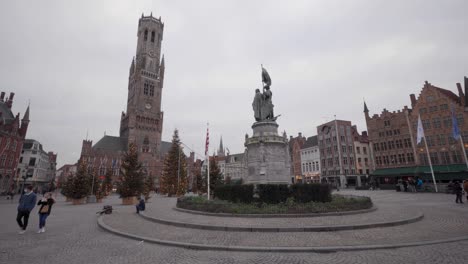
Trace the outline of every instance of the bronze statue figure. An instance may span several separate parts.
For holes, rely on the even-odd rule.
[[[263,121],[268,120],[275,121],[276,119],[273,112],[272,93],[270,89],[271,83],[271,79],[266,69],[262,67],[262,73],[263,93],[260,93],[259,89],[256,89],[256,93],[252,104],[254,112],[254,116],[256,121]]]

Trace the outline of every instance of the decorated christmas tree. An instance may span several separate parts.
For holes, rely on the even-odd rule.
[[[75,176],[71,178],[70,186],[69,187],[70,197],[74,199],[81,199],[87,196],[91,191],[91,178],[89,174],[87,169],[87,165],[86,161],[82,160],[81,160],[78,165],[77,171]]]
[[[178,133],[178,130],[175,130],[173,136],[172,145],[165,159],[164,164],[164,168],[160,183],[160,189],[161,193],[166,194],[170,196],[175,195],[182,195],[186,193],[188,185],[187,177],[186,164],[186,157],[181,146],[181,144]]]
[[[142,164],[138,160],[138,155],[137,148],[135,144],[131,143],[127,152],[124,154],[121,167],[118,185],[117,191],[121,196],[123,198],[138,196],[143,192],[144,182],[144,175],[142,169]]]

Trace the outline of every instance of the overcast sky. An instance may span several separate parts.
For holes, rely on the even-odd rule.
[[[207,122],[210,122],[211,152],[218,146],[220,137],[232,153],[243,152],[244,135],[251,132],[251,126],[254,120],[251,105],[256,88],[261,88],[260,63],[268,70],[272,79],[273,101],[281,130],[295,136],[300,132],[307,136],[315,135],[317,126],[335,117],[355,123],[360,131],[366,130],[363,108],[364,97],[372,114],[381,112],[383,108],[394,111],[410,105],[409,93],[419,93],[426,79],[436,86],[456,91],[456,85],[468,72],[468,1],[413,0],[323,1],[176,1],[40,1],[0,1],[0,91],[16,93],[12,112],[23,115],[29,101],[31,105],[31,120],[27,137],[39,140],[47,151],[58,152],[59,165],[76,162],[80,154],[82,141],[87,135],[95,143],[105,134],[118,136],[121,110],[125,110],[129,66],[136,49],[137,23],[142,14],[161,17],[165,24],[162,48],[166,61],[166,72],[162,103],[164,114],[163,140],[170,141],[174,129],[178,128],[183,142],[199,153],[203,153]]]

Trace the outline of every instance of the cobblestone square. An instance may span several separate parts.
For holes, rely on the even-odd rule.
[[[117,196],[108,197],[103,204],[89,204],[77,206],[66,203],[60,195],[47,222],[47,232],[42,234],[37,234],[38,217],[35,210],[31,215],[28,230],[24,235],[19,235],[16,221],[16,200],[12,203],[2,197],[0,204],[2,214],[0,225],[0,263],[49,263],[215,263],[461,263],[468,258],[468,240],[463,241],[422,246],[381,250],[345,251],[326,253],[274,253],[243,252],[196,250],[165,246],[143,242],[118,236],[107,232],[98,227],[96,212],[105,204],[111,204],[116,212],[109,217],[118,217],[133,208],[119,205],[120,201]],[[389,191],[361,192],[345,190],[341,193],[365,194],[372,197],[378,207],[382,205],[376,212],[384,210],[392,210],[392,205],[404,208],[419,208],[426,214],[433,213],[424,217],[444,219],[447,234],[453,233],[462,236],[468,236],[468,226],[466,222],[468,215],[468,204],[459,205],[454,203],[454,196],[443,194],[412,194]],[[178,214],[165,215],[161,203],[169,199],[156,196],[148,204],[147,214],[158,215],[157,209],[162,211],[158,216],[175,217]],[[216,242],[228,238],[227,233],[219,232],[211,238]],[[388,233],[389,241],[398,240],[398,234]],[[360,232],[368,232],[365,230],[350,231],[359,239]],[[135,226],[129,223],[135,230],[145,226]],[[196,232],[200,236],[199,240],[208,239]],[[151,233],[151,229],[142,232]],[[386,204],[381,201],[392,201]],[[196,242],[198,238],[190,238]],[[343,235],[342,240],[348,239]],[[441,238],[445,235],[442,231]]]

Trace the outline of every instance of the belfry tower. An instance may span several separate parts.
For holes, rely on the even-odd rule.
[[[138,24],[136,56],[132,59],[129,74],[127,107],[126,112],[122,112],[120,128],[120,137],[127,140],[127,144],[134,143],[137,145],[140,155],[140,160],[144,162],[159,157],[161,148],[161,139],[163,123],[163,113],[161,110],[161,101],[165,67],[163,54],[161,60],[161,46],[163,35],[164,23],[162,23],[161,18],[156,18],[151,15],[146,17],[142,14]]]

